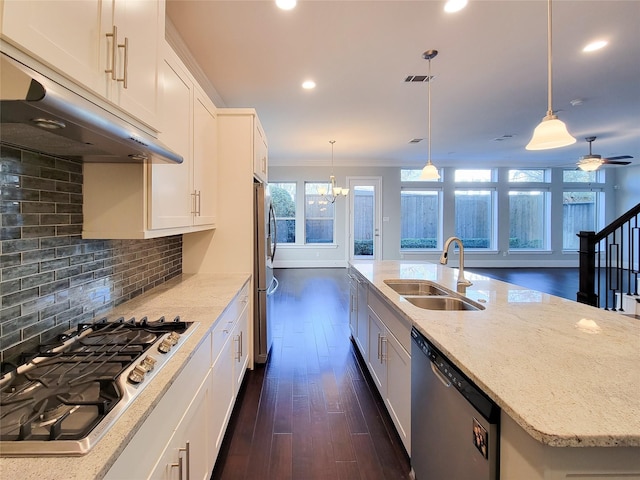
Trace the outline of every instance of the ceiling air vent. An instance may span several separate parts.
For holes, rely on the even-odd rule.
[[[434,76],[424,75],[410,75],[406,77],[404,81],[408,83],[416,83],[414,82],[424,83],[428,82],[434,78]]]

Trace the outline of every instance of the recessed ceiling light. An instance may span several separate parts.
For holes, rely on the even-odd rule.
[[[316,87],[316,83],[312,80],[307,80],[302,83],[302,88],[306,89],[308,90],[313,89]]]
[[[583,48],[583,52],[590,52],[598,50],[604,48],[608,43],[607,41],[603,40],[597,40],[599,41],[595,41],[588,44]]]
[[[276,4],[280,9],[285,10],[289,10],[293,9],[296,5],[297,1],[295,0],[276,0]]]
[[[452,13],[457,12],[465,8],[468,2],[467,0],[448,0],[445,4],[444,8],[445,12]]]

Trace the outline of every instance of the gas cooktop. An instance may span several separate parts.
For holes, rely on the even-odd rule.
[[[43,345],[22,364],[0,378],[0,456],[85,455],[113,424],[142,390],[168,361],[197,325],[182,321],[177,317],[171,321],[165,321],[164,316],[152,322],[145,317],[140,320],[121,318],[115,321],[102,320],[88,324],[82,324],[73,332],[62,335],[56,343]]]

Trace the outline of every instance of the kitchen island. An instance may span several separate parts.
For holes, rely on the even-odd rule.
[[[406,319],[448,357],[501,408],[501,430],[500,469],[502,479],[565,478],[566,473],[589,478],[617,478],[640,478],[640,322],[632,318],[467,272],[466,277],[474,283],[463,292],[466,297],[482,305],[485,309],[472,311],[439,311],[420,308],[410,303],[386,284],[385,279],[422,279],[437,283],[456,292],[457,270],[434,264],[397,261],[353,261],[352,266],[369,284],[369,288],[382,297],[399,317]]]
[[[246,291],[250,274],[211,274],[181,275],[122,305],[105,314],[112,318],[122,316],[126,318],[147,316],[153,318],[165,317],[172,320],[178,314],[182,321],[199,323],[193,332],[114,424],[87,454],[79,457],[43,456],[0,458],[0,479],[40,480],[57,479],[74,480],[99,479],[105,477],[135,436],[182,373],[190,376],[191,372],[185,370],[197,351],[209,352],[204,348],[211,337],[210,332],[222,321],[226,322],[228,308],[241,291]],[[163,423],[159,422],[155,428],[158,434],[171,434]],[[146,455],[161,452],[148,452],[143,449],[138,452],[139,460]],[[210,344],[216,346],[215,340]]]

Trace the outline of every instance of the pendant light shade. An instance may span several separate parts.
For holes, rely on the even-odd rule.
[[[430,162],[422,169],[421,174],[419,178],[421,180],[437,180],[441,178],[436,167]]]
[[[564,122],[558,119],[556,115],[547,115],[535,129],[531,140],[526,147],[527,150],[540,150],[551,149],[570,145],[576,142],[576,139],[570,135]]]
[[[438,54],[438,50],[429,50],[423,53],[423,58],[429,61],[428,84],[428,159],[427,163],[423,169],[419,178],[421,180],[439,180],[440,176],[438,171],[431,161],[431,83],[433,79],[431,72],[431,60]]]
[[[556,148],[570,145],[576,142],[576,139],[570,135],[565,124],[554,115],[552,105],[552,15],[551,0],[548,0],[548,50],[547,54],[548,66],[548,105],[547,114],[539,125],[535,129],[532,138],[525,148],[528,150],[543,150]]]

